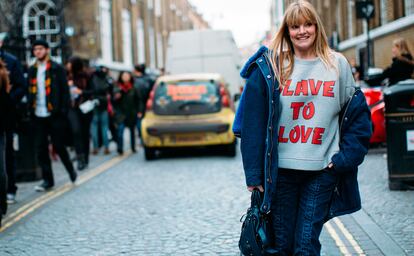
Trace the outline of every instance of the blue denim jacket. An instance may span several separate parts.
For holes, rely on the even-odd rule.
[[[239,105],[233,125],[233,131],[236,136],[241,138],[241,150],[247,186],[263,185],[265,190],[264,200],[261,209],[264,213],[270,211],[272,198],[275,190],[278,171],[278,137],[277,133],[279,114],[279,97],[278,82],[274,77],[267,55],[269,50],[265,47],[261,47],[248,61],[241,72],[241,76],[247,80]],[[327,220],[333,217],[356,211],[361,208],[361,203],[357,181],[357,175],[358,165],[361,164],[368,150],[371,130],[370,112],[363,94],[359,89],[354,94],[343,108],[340,114],[340,151],[332,157],[333,169],[338,179]]]

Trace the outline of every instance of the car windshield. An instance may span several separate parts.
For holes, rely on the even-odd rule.
[[[180,115],[205,114],[219,112],[221,108],[219,91],[216,82],[212,80],[206,81],[193,80],[189,81],[162,82],[157,86],[154,97],[154,113],[161,115]]]

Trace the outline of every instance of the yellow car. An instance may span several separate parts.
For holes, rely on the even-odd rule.
[[[222,146],[228,156],[235,156],[236,152],[236,141],[232,131],[232,123],[234,119],[234,106],[225,82],[221,75],[212,73],[202,73],[198,74],[190,74],[163,76],[157,79],[156,83],[151,92],[146,107],[146,114],[142,121],[142,137],[146,160],[154,159],[156,150],[160,150],[168,148],[181,147],[210,146]]]

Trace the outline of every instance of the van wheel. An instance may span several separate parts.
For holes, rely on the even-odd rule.
[[[225,146],[225,154],[230,157],[235,157],[236,155],[236,142],[232,142],[234,143]]]
[[[150,148],[146,147],[144,147],[144,152],[146,161],[147,160],[151,160],[155,159],[155,149]]]

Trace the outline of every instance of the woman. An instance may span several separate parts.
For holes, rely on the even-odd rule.
[[[89,77],[85,71],[82,60],[78,57],[71,57],[67,65],[68,77],[68,85],[70,86],[71,100],[71,107],[68,112],[68,117],[72,132],[74,145],[77,157],[78,166],[77,167],[80,171],[86,169],[89,163],[90,139],[90,126],[92,117],[92,113],[82,113],[79,108],[79,105],[91,98],[91,91],[88,84]]]
[[[391,50],[393,58],[392,59],[392,64],[384,70],[380,77],[374,79],[379,83],[388,77],[389,80],[389,86],[393,85],[403,80],[410,79],[412,76],[414,69],[414,64],[413,57],[408,47],[407,41],[403,38],[398,38],[393,41],[393,45]],[[369,83],[373,83],[371,80]]]
[[[270,50],[263,47],[249,59],[241,74],[247,81],[233,127],[234,133],[241,138],[241,150],[248,191],[256,189],[265,192],[261,211],[269,214],[272,222],[275,250],[281,255],[319,255],[321,248],[319,237],[324,222],[333,217],[359,210],[361,205],[357,182],[357,168],[362,162],[367,150],[371,133],[370,114],[362,92],[354,88],[355,84],[349,64],[343,56],[332,51],[329,47],[322,23],[313,6],[308,1],[296,1],[289,5],[284,15],[282,24],[273,41]]]
[[[123,153],[123,136],[125,127],[128,127],[130,131],[130,138],[131,148],[132,152],[136,152],[135,143],[135,134],[134,129],[136,122],[138,112],[139,96],[136,91],[134,87],[134,82],[133,77],[131,73],[126,71],[122,71],[119,75],[117,87],[114,90],[115,121],[118,127],[118,153],[122,155]]]
[[[10,106],[8,104],[7,94],[8,94],[10,90],[10,86],[8,78],[8,72],[4,63],[4,62],[0,61],[0,228],[1,226],[1,222],[3,215],[5,215],[7,211],[7,201],[6,197],[7,191],[7,178],[5,166],[5,137],[7,114],[10,110]]]

